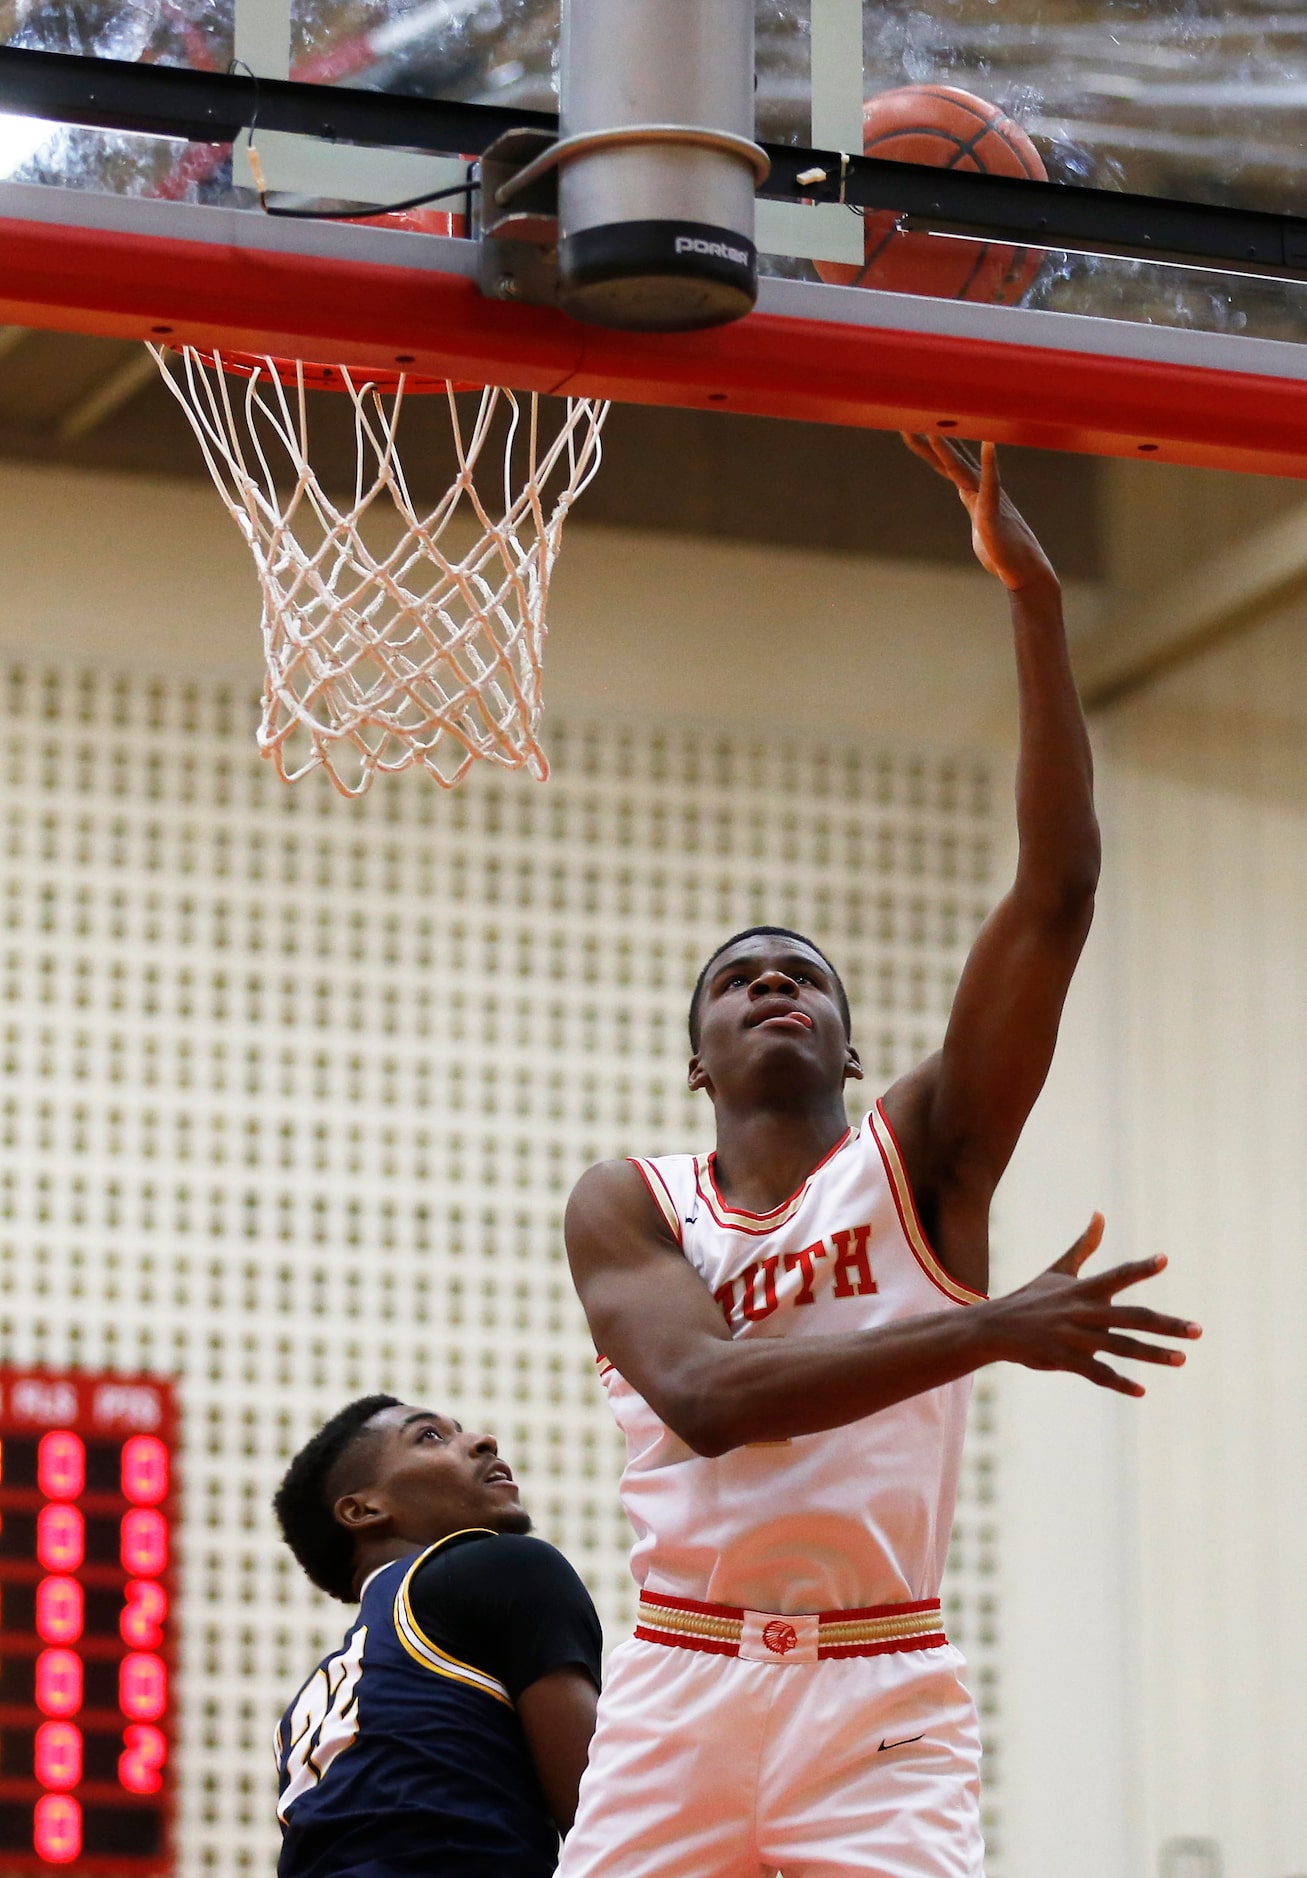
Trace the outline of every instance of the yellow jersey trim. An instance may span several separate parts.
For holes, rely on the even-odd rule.
[[[426,1636],[413,1615],[410,1597],[410,1585],[415,1574],[427,1560],[452,1540],[470,1533],[484,1533],[488,1536],[496,1536],[492,1529],[472,1528],[448,1535],[422,1552],[407,1570],[395,1597],[393,1611],[396,1632],[402,1646],[412,1659],[435,1675],[478,1690],[510,1708],[515,1707],[506,1688],[494,1678],[442,1650]]]

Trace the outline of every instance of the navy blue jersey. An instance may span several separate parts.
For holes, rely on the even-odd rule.
[[[547,1878],[556,1866],[559,1839],[537,1779],[515,1706],[515,1698],[542,1675],[569,1664],[581,1666],[599,1683],[599,1628],[592,1604],[575,1572],[555,1549],[536,1539],[478,1531],[455,1534],[420,1553],[379,1569],[365,1582],[358,1615],[339,1649],[320,1664],[281,1719],[276,1742],[283,1837],[278,1878]]]

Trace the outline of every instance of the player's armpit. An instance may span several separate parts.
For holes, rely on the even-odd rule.
[[[585,1767],[594,1726],[598,1695],[591,1677],[580,1666],[565,1666],[542,1677],[519,1694],[516,1707],[540,1784],[560,1833],[566,1835],[575,1817],[580,1779]]]
[[[985,1273],[970,1268],[971,1241],[982,1243],[974,1227],[987,1216],[989,1203],[1046,1079],[1051,1063],[1067,993],[1090,927],[1094,901],[1092,872],[1082,884],[1058,900],[1019,881],[986,919],[973,945],[957,989],[942,1050],[915,1075],[887,1094],[883,1104],[902,1146],[909,1176],[939,1259],[954,1276],[985,1291]]]

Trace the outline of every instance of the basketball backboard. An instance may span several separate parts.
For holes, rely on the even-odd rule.
[[[0,117],[0,317],[14,324],[209,343],[538,389],[881,427],[936,428],[1042,446],[1307,476],[1307,281],[1044,248],[1021,305],[831,284],[819,277],[862,258],[864,222],[841,203],[761,200],[758,223],[763,279],[757,311],[734,326],[693,334],[632,335],[578,326],[552,309],[489,301],[477,290],[474,242],[400,227],[265,217],[253,189],[248,132],[210,144],[80,124]],[[967,0],[925,8],[894,0],[758,0],[757,136],[771,143],[860,150],[863,99],[912,82],[956,85],[1005,107],[1029,132],[1055,182],[1290,214],[1307,160],[1294,127],[1307,94],[1297,51],[1306,17],[1246,5],[1200,14],[1181,0],[1143,12],[1126,0],[1030,0],[1018,10]],[[0,13],[11,46],[119,61],[315,84],[498,106],[527,117],[556,110],[558,0],[108,0],[58,5],[33,0]],[[458,153],[376,146],[254,124],[254,141],[269,185],[282,202],[388,203],[465,179]],[[0,101],[10,113],[34,109],[13,66],[0,75]]]

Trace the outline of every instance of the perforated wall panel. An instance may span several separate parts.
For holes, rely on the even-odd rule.
[[[215,684],[15,667],[4,676],[0,896],[0,1300],[7,1360],[157,1368],[180,1376],[185,1419],[182,1870],[189,1875],[266,1871],[274,1854],[270,1729],[292,1688],[342,1628],[343,1611],[311,1591],[275,1539],[268,1498],[291,1451],[343,1400],[377,1388],[454,1408],[466,1424],[492,1426],[521,1476],[540,1530],[567,1550],[590,1582],[611,1635],[630,1621],[625,1529],[615,1494],[620,1457],[560,1250],[560,1211],[575,1176],[596,1157],[705,1146],[711,1112],[684,1090],[684,1003],[703,955],[732,929],[761,919],[810,929],[843,968],[869,1073],[863,1100],[937,1043],[964,950],[991,894],[991,779],[979,759],[760,741],[704,730],[550,724],[551,783],[482,774],[453,796],[398,778],[351,805],[313,782],[286,789],[252,751],[253,701]],[[997,1745],[993,1394],[981,1381],[947,1602]]]

